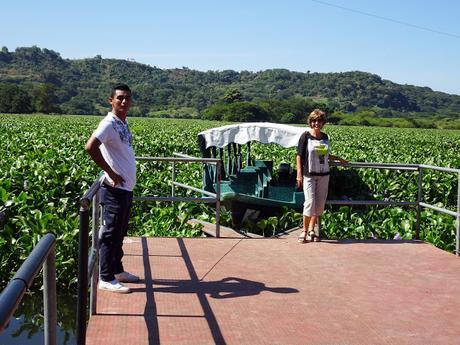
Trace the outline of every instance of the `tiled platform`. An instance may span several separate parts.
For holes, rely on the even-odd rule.
[[[129,284],[134,291],[126,296],[100,291],[97,307],[98,314],[90,319],[87,334],[87,345],[191,344],[195,345],[214,344],[441,344],[460,344],[460,258],[421,242],[327,241],[318,243],[298,244],[293,236],[275,239],[155,238],[129,238],[125,246],[125,268],[143,278],[140,284]]]

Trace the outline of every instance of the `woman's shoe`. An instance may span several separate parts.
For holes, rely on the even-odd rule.
[[[303,243],[307,241],[306,239],[307,237],[307,233],[306,231],[302,231],[300,235],[298,237],[298,241],[299,243]]]
[[[311,241],[315,242],[319,242],[320,240],[319,236],[317,236],[314,230],[309,230],[307,236],[308,237],[309,237]]]
[[[320,232],[318,227],[315,227],[314,231],[315,233],[315,237],[314,241],[317,242],[321,242],[322,240],[320,236]]]

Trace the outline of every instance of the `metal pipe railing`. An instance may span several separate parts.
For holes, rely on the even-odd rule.
[[[90,315],[96,315],[97,288],[99,273],[99,232],[99,228],[101,224],[100,220],[101,216],[100,198],[100,194],[99,190],[93,195],[92,208],[92,247],[89,262],[88,276],[90,281]]]
[[[460,171],[457,175],[458,180],[457,197],[457,212],[456,225],[457,229],[456,234],[456,254],[459,255],[460,255]]]
[[[458,212],[456,212],[440,207],[422,202],[421,202],[418,204],[422,207],[428,208],[434,210],[438,212],[444,213],[450,215],[454,217],[458,217]]]
[[[185,162],[206,163],[212,163],[216,164],[221,160],[214,158],[200,158],[184,155],[179,156],[177,153],[174,153],[174,155],[178,155],[177,157],[136,157],[137,162],[138,161],[150,161],[171,162]]]
[[[143,197],[134,197],[133,200],[136,201],[145,201],[150,202],[148,201],[168,202],[196,202],[211,203],[215,203],[217,199],[213,198],[201,197],[170,197],[150,196],[147,196]]]
[[[56,267],[55,243],[53,243],[47,256],[43,268],[44,290],[43,289],[44,303],[44,330],[45,344],[56,344],[57,309],[56,278]]]
[[[387,169],[409,171],[418,171],[418,185],[417,202],[391,201],[357,200],[328,200],[326,204],[345,205],[392,205],[413,206],[417,206],[416,235],[416,239],[419,239],[420,233],[420,228],[421,208],[427,208],[456,217],[456,255],[460,255],[460,169],[451,168],[420,164],[379,163],[371,163],[351,162],[344,167],[359,168],[366,168]],[[458,180],[457,203],[457,212],[423,202],[423,189],[422,185],[423,173],[423,169],[452,173],[456,173]],[[331,162],[331,166],[343,166],[337,162]]]
[[[77,305],[76,338],[77,344],[82,345],[86,344],[86,326],[88,303],[87,296],[89,284],[90,286],[90,315],[96,315],[98,273],[99,269],[98,264],[98,235],[101,215],[99,190],[102,182],[103,176],[101,175],[91,186],[81,199],[79,212],[80,218],[79,245],[78,280],[77,293]],[[218,193],[213,193],[181,183],[175,181],[176,177],[176,162],[189,162],[216,164],[216,170],[220,171],[221,160],[212,158],[197,158],[181,154],[175,153],[179,157],[136,157],[136,160],[143,161],[151,161],[172,162],[173,165],[171,197],[160,197],[156,196],[138,197],[132,198],[136,201],[170,201],[174,202],[179,201],[212,203],[216,203],[216,235],[220,237],[220,190],[218,186]],[[175,187],[180,187],[201,193],[208,197],[175,197]],[[89,251],[89,241],[90,205],[92,208],[92,244],[91,251]]]
[[[327,200],[326,203],[332,205],[369,205],[390,206],[416,206],[417,202],[394,201],[377,200]]]
[[[78,284],[77,287],[77,308],[76,331],[76,338],[77,344],[82,345],[86,344],[86,322],[87,318],[88,290],[89,282],[91,282],[90,306],[91,316],[96,313],[97,282],[98,276],[98,244],[99,206],[99,192],[102,180],[102,174],[91,186],[81,199],[79,213],[80,217],[79,238]],[[92,248],[89,253],[89,235],[90,213],[90,206],[92,206]],[[93,273],[95,269],[97,274]]]
[[[460,169],[451,168],[445,167],[441,167],[429,165],[425,165],[421,164],[419,167],[421,173],[422,169],[426,169],[444,172],[453,173],[457,174],[457,213],[450,210],[425,203],[420,200],[419,203],[420,206],[432,209],[436,211],[450,215],[456,217],[456,247],[455,252],[458,257],[460,254]]]
[[[459,173],[460,171],[460,169],[445,167],[441,167],[437,166],[420,164],[419,167],[419,168],[433,170],[445,172],[455,173]]]
[[[420,165],[414,164],[392,163],[383,163],[361,162],[350,162],[345,166],[340,163],[335,161],[331,161],[329,165],[334,166],[349,167],[356,168],[374,168],[379,169],[396,170],[417,171],[419,166]]]
[[[42,238],[26,259],[10,282],[0,295],[0,332],[4,330],[10,319],[13,315],[22,299],[26,290],[30,288],[36,276],[43,266],[43,284],[44,288],[43,292],[44,304],[44,343],[47,345],[56,345],[56,339],[57,314],[56,301],[56,280],[55,257],[55,236],[51,233],[47,233]]]
[[[80,202],[80,208],[79,212],[80,216],[79,239],[79,252],[78,273],[77,296],[77,308],[76,331],[76,340],[78,345],[82,345],[86,344],[86,330],[87,308],[88,277],[88,251],[89,219],[89,201],[87,198],[83,198]]]
[[[175,186],[181,187],[193,191],[206,195],[212,198],[216,198],[217,193],[214,193],[206,191],[200,188],[196,188],[188,185],[177,182],[175,182],[171,183]]]
[[[452,215],[457,217],[456,253],[459,254],[459,244],[460,232],[459,228],[460,218],[460,170],[426,165],[387,163],[371,163],[351,162],[345,167],[356,168],[368,168],[411,171],[418,171],[418,193],[416,202],[401,201],[355,200],[328,200],[327,204],[342,205],[386,205],[417,206],[416,238],[419,239],[420,225],[420,215],[422,207],[430,208],[434,210]],[[175,157],[135,157],[140,161],[151,161],[172,162],[173,166],[172,173],[173,178],[171,192],[172,196],[168,197],[151,196],[143,197],[134,197],[134,201],[180,201],[216,203],[216,237],[220,237],[220,204],[221,160],[217,158],[197,158],[174,152]],[[77,344],[85,344],[86,326],[88,280],[91,280],[91,297],[90,304],[91,316],[96,313],[97,276],[93,271],[97,268],[98,230],[100,213],[99,206],[99,189],[102,181],[98,179],[85,194],[80,202],[79,268],[78,283],[77,338]],[[423,195],[422,186],[423,169],[429,169],[458,174],[458,191],[457,212],[455,212],[422,202]],[[216,193],[208,192],[176,181],[176,162],[189,162],[215,164],[216,168],[215,174],[216,182]],[[93,235],[92,248],[89,267],[88,265],[89,208],[92,199]],[[176,197],[175,187],[185,188],[209,196],[207,197]],[[340,166],[335,162],[331,162],[331,166]]]
[[[374,168],[390,170],[398,170],[413,171],[417,171],[419,167],[415,164],[402,164],[400,165],[396,163],[351,163],[350,165],[351,167],[362,168]]]
[[[418,183],[417,202],[416,231],[416,239],[418,240],[420,237],[420,232],[421,214],[422,208],[421,204],[423,196],[422,181],[423,183],[423,171],[424,170],[419,167],[418,174]]]

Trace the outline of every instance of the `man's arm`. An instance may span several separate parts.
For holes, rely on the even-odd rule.
[[[85,146],[86,151],[97,165],[109,175],[113,182],[113,186],[121,185],[125,180],[119,175],[115,173],[105,160],[101,153],[99,148],[101,144],[100,140],[95,137],[96,136],[91,136],[87,142]]]

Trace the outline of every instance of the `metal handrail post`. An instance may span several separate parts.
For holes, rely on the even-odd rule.
[[[33,249],[6,287],[0,294],[0,333],[4,330],[17,308],[23,297],[26,290],[30,288],[38,272],[43,268],[44,299],[45,319],[45,344],[56,344],[56,323],[56,308],[55,249],[55,235],[52,233],[47,233],[41,238],[39,242]]]
[[[87,307],[88,277],[87,273],[88,271],[88,244],[89,222],[89,202],[86,198],[81,201],[80,212],[79,245],[78,281],[77,307],[76,336],[77,345],[86,345],[86,329]]]
[[[458,173],[458,182],[457,201],[457,209],[456,228],[456,255],[459,256],[460,256],[460,173]]]
[[[175,189],[176,173],[176,165],[174,160],[172,163],[172,182],[171,193],[172,197],[175,197]]]
[[[53,244],[43,266],[43,278],[44,288],[43,292],[44,304],[44,333],[45,345],[57,345],[56,338],[57,313],[56,290],[56,276],[55,253],[55,242]]]
[[[99,272],[99,261],[98,257],[99,249],[99,237],[100,215],[100,191],[97,191],[93,197],[92,206],[92,251],[95,255],[96,259],[91,277],[90,298],[90,316],[97,314],[97,287]]]
[[[418,240],[420,239],[420,231],[421,215],[421,211],[422,207],[420,203],[422,202],[423,194],[422,188],[423,176],[423,167],[419,166],[418,169],[418,191],[417,200],[416,229],[415,237],[417,241]]]
[[[221,201],[220,203],[221,195],[221,169],[220,165],[221,163],[220,161],[216,163],[217,176],[216,197],[216,237],[219,238],[220,236],[220,221]]]
[[[6,328],[10,320],[17,308],[19,303],[22,299],[25,292],[27,288],[27,284],[24,280],[20,279],[12,279],[5,288],[0,295],[0,333]]]

